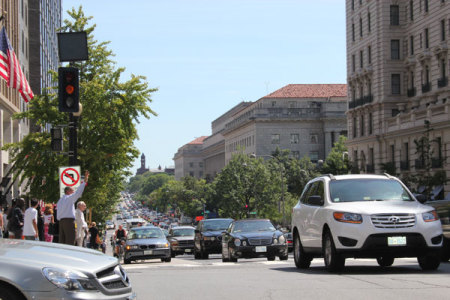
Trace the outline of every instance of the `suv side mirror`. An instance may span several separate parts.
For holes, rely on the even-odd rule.
[[[427,199],[425,195],[421,194],[414,194],[414,195],[417,200],[418,201],[423,204],[424,203],[428,200]]]
[[[324,203],[323,198],[322,200],[321,196],[317,195],[311,195],[313,196],[309,196],[308,200],[308,204],[309,204],[317,206],[322,206]]]

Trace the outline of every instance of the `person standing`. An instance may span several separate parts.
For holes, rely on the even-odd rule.
[[[55,225],[51,225],[49,224],[54,224],[54,220],[53,211],[51,204],[50,205],[46,205],[44,211],[44,238],[46,242],[52,242],[53,238],[53,234],[49,234],[49,227]]]
[[[89,243],[90,244],[89,248],[96,249],[98,249],[97,238],[97,237],[99,233],[98,229],[96,226],[96,222],[92,222],[91,225],[91,227],[89,229],[90,236]]]
[[[10,238],[18,239],[22,239],[24,221],[25,201],[23,198],[18,198],[14,206],[11,211],[11,215],[8,216],[9,218]]]
[[[35,198],[31,200],[31,205],[25,212],[23,230],[23,234],[26,240],[38,240],[39,238],[38,225],[37,227],[38,218],[38,214],[37,210],[38,202]]]
[[[84,181],[75,192],[71,187],[66,187],[64,190],[64,194],[57,203],[57,218],[59,222],[59,243],[74,245],[75,241],[75,202],[81,197],[86,186],[88,182],[89,173],[87,170],[85,173],[85,179]]]
[[[86,221],[85,223],[84,211],[86,210],[86,206],[85,202],[81,201],[80,200],[77,204],[77,208],[75,212],[76,231],[76,235],[75,244],[77,246],[84,247],[84,240],[87,233],[88,227]]]
[[[38,212],[37,219],[37,225],[38,229],[39,241],[45,241],[44,230],[44,220],[42,212],[41,207],[39,204],[36,209],[37,209],[37,214]]]
[[[1,205],[0,206],[0,238],[3,238],[4,225],[3,218],[3,212],[2,214],[3,209]]]

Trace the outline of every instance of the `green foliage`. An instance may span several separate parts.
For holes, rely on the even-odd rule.
[[[132,76],[128,81],[121,81],[121,76],[125,69],[115,67],[115,63],[111,60],[112,52],[106,48],[108,42],[97,42],[93,35],[95,25],[89,27],[88,22],[93,17],[86,17],[81,8],[68,11],[70,20],[65,20],[62,31],[86,31],[88,35],[89,61],[74,63],[74,67],[80,68],[80,97],[83,107],[83,111],[78,123],[78,159],[82,170],[89,170],[91,174],[88,188],[84,192],[83,199],[93,212],[93,221],[102,222],[113,212],[115,203],[119,200],[119,193],[123,188],[124,177],[129,173],[125,171],[139,154],[133,143],[138,138],[136,124],[140,115],[147,118],[155,114],[148,105],[151,100],[151,94],[157,90],[149,88],[145,78],[141,76]],[[56,202],[59,197],[58,167],[68,165],[67,158],[50,151],[50,135],[46,131],[31,134],[18,143],[7,145],[3,148],[10,151],[13,167],[14,179],[21,181],[29,187],[29,196],[38,198],[48,202]],[[46,128],[68,123],[68,114],[58,112],[57,83],[57,75],[52,72],[54,87],[44,91],[42,95],[37,95],[30,103],[29,110],[15,115],[16,119],[26,118],[35,120],[36,124]],[[68,150],[68,142],[65,138],[64,147]],[[68,136],[67,129],[64,137]]]
[[[334,145],[327,157],[323,165],[322,169],[324,174],[330,174],[330,173],[335,175],[348,174],[351,167],[350,161],[348,159],[348,150],[345,145],[346,137],[341,135],[338,141],[334,143]]]

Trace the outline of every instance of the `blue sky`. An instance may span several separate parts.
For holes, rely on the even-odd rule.
[[[126,68],[124,81],[132,74],[145,76],[150,86],[159,90],[153,94],[150,106],[159,116],[148,119],[142,118],[137,126],[140,139],[135,142],[136,147],[147,156],[147,167],[174,166],[173,157],[178,148],[200,136],[211,134],[211,122],[242,101],[254,101],[288,84],[317,83],[346,83],[345,14],[345,1],[341,0],[133,0],[126,1],[110,0],[63,0],[63,11],[82,5],[86,16],[93,16],[91,23],[97,25],[94,35],[98,41],[111,41],[109,47],[114,53],[117,66]],[[137,158],[132,169],[133,174],[141,163]]]

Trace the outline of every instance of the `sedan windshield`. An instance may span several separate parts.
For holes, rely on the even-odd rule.
[[[274,226],[272,225],[270,221],[262,220],[260,221],[252,221],[236,222],[233,229],[232,228],[232,232],[236,233],[239,232],[247,232],[268,231],[274,231],[276,230]]]
[[[174,229],[172,233],[173,236],[176,237],[190,236],[194,236],[194,229],[185,228],[183,229]]]
[[[231,220],[214,220],[209,221],[205,221],[203,225],[203,231],[217,231],[226,230],[231,222]]]
[[[162,238],[165,236],[159,228],[150,228],[146,229],[144,228],[142,229],[135,229],[131,230],[129,234],[127,239],[139,239],[158,238]]]
[[[334,180],[329,183],[331,202],[344,202],[367,201],[414,201],[409,194],[398,181],[389,179],[348,179],[344,180]]]

